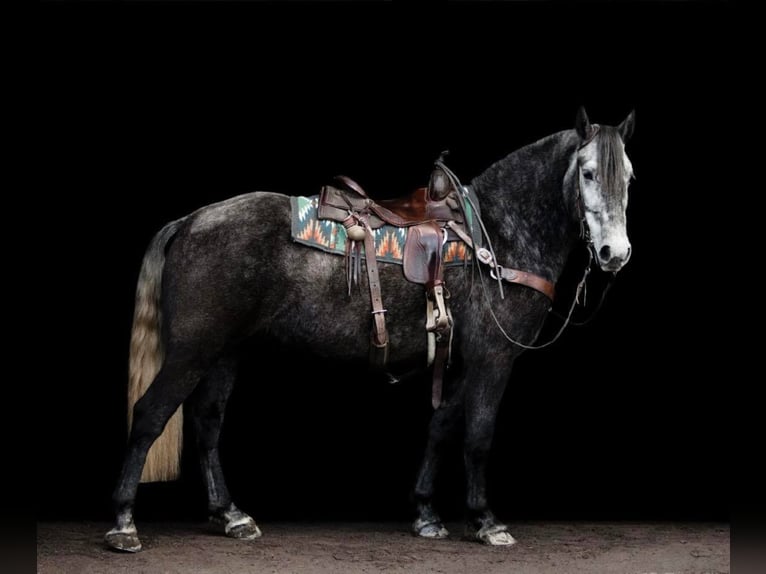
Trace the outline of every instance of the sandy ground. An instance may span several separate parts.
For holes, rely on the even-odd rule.
[[[178,573],[191,574],[294,573],[331,574],[388,572],[462,574],[537,573],[701,574],[728,573],[730,569],[730,529],[728,524],[686,523],[521,523],[510,525],[518,543],[510,547],[488,547],[461,539],[461,524],[447,524],[453,537],[440,541],[423,540],[409,535],[407,524],[337,523],[260,523],[264,536],[254,541],[237,541],[218,534],[211,525],[199,523],[148,523],[138,525],[145,550],[137,554],[123,554],[107,550],[101,539],[110,526],[105,523],[62,523],[37,524],[37,572],[41,574],[58,573]]]

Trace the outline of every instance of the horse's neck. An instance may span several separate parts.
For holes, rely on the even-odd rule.
[[[562,273],[568,257],[577,240],[578,222],[575,211],[575,163],[578,140],[573,130],[552,135],[513,153],[496,163],[470,183],[480,200],[482,216],[500,264],[535,273],[555,282]]]

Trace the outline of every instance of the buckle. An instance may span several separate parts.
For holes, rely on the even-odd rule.
[[[493,279],[497,280],[496,269],[501,279],[511,282],[517,278],[518,274],[516,271],[509,269],[503,267],[498,264],[495,269],[490,269],[490,275]]]

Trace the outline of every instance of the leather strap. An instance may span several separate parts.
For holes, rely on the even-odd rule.
[[[433,368],[432,387],[432,408],[437,409],[442,405],[442,393],[444,370],[448,360],[449,352],[449,338],[445,332],[440,335],[437,335],[436,352]]]
[[[386,363],[388,354],[388,337],[385,320],[386,311],[383,307],[381,289],[378,270],[373,233],[366,224],[365,217],[360,220],[365,224],[366,232],[364,240],[366,265],[372,306],[373,322],[371,357],[373,363],[383,367]]]
[[[429,339],[429,361],[431,357],[431,349],[435,348],[433,355],[432,390],[432,405],[434,409],[440,408],[442,401],[442,384],[445,370],[449,362],[452,333],[454,322],[446,300],[444,285],[440,282],[428,290],[426,298],[427,316],[426,328]]]
[[[510,268],[502,267],[498,266],[501,272],[500,277],[507,282],[520,284],[534,289],[544,294],[553,302],[555,295],[555,285],[551,282],[537,275],[527,272]]]
[[[486,264],[492,269],[500,268],[500,278],[508,282],[519,284],[532,288],[542,293],[553,302],[555,295],[555,285],[551,282],[535,274],[508,267],[499,266],[494,262],[486,249],[474,250],[477,259],[481,262]],[[463,229],[451,221],[446,223],[458,236],[464,242],[473,250],[473,242]],[[486,253],[488,257],[483,257],[481,253]]]
[[[357,182],[346,176],[342,175],[337,175],[339,176],[335,176],[335,179],[342,183],[345,186],[364,198],[368,198],[368,195]]]

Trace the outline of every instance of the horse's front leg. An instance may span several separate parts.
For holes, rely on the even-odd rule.
[[[504,524],[498,522],[488,504],[486,488],[486,471],[493,438],[498,409],[510,372],[503,369],[493,373],[489,368],[482,372],[482,378],[470,381],[465,401],[466,431],[464,441],[464,457],[467,487],[467,521],[466,535],[470,538],[491,545],[513,545],[515,541]]]
[[[413,533],[422,537],[436,539],[446,538],[449,534],[432,504],[435,478],[448,440],[454,433],[459,421],[462,420],[462,412],[463,406],[457,398],[453,397],[445,404],[435,411],[430,422],[428,439],[424,455],[418,475],[413,495],[416,507],[417,516],[412,526]]]

